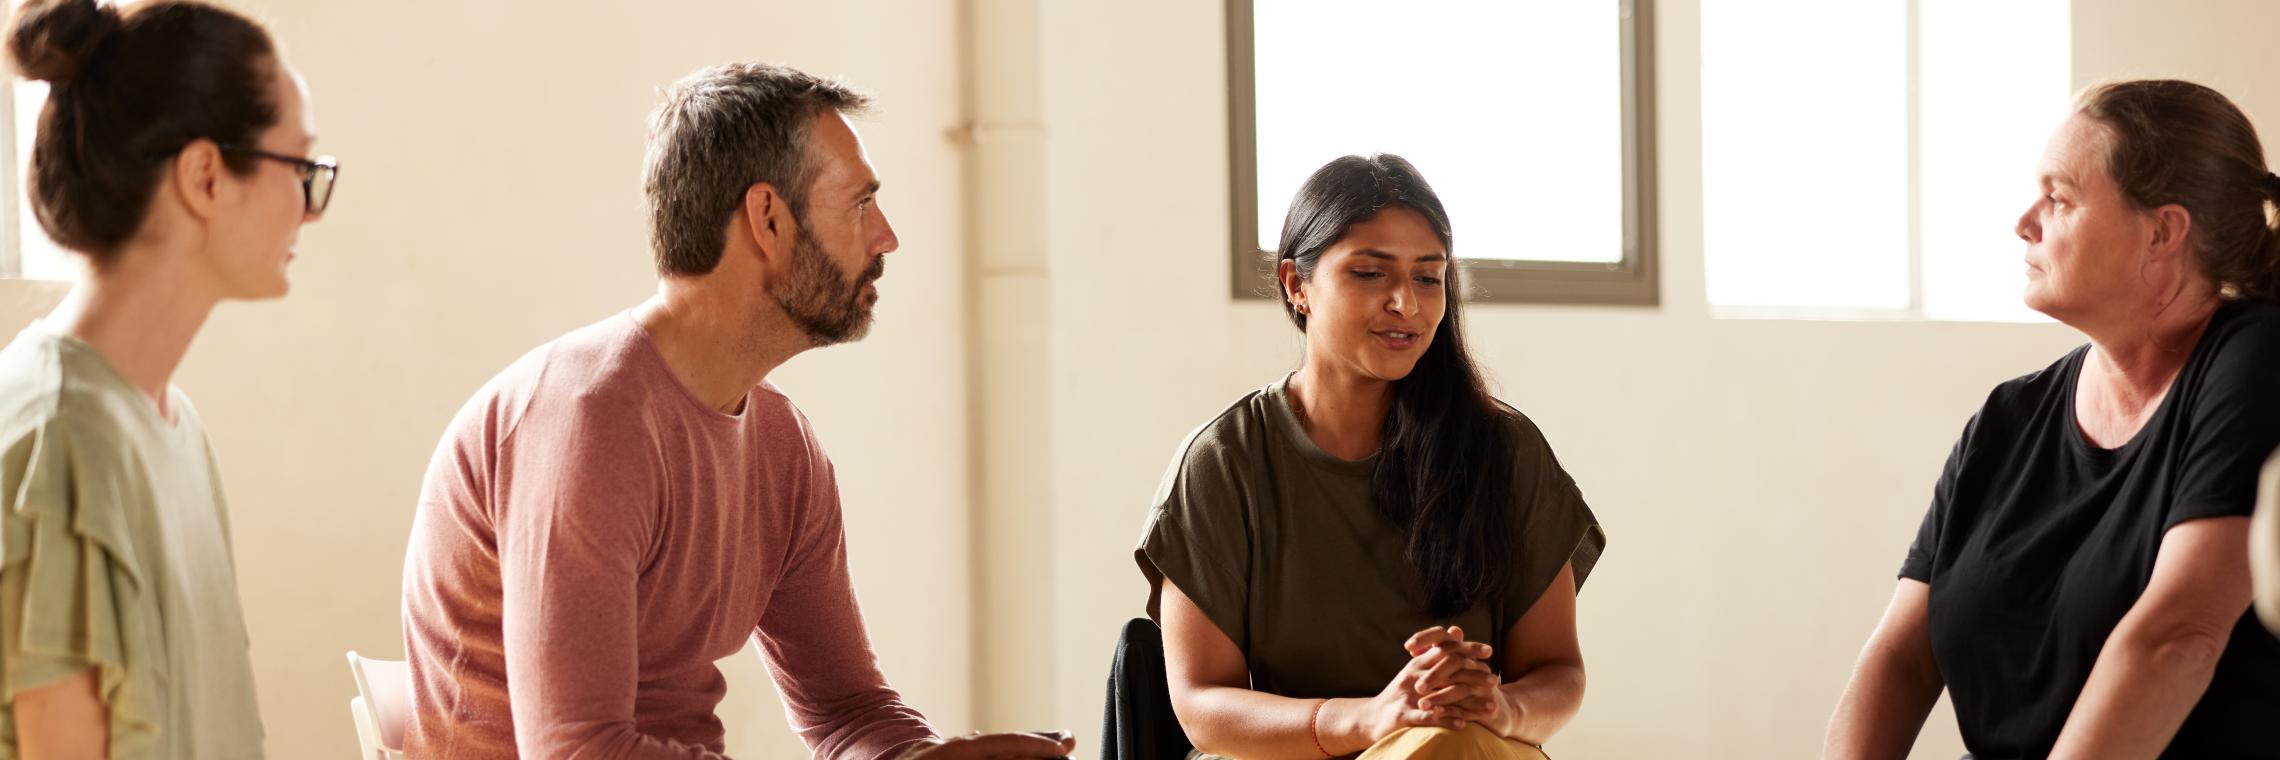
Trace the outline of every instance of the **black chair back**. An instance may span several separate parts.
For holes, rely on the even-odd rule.
[[[1101,744],[1102,760],[1182,760],[1194,749],[1175,716],[1169,693],[1162,636],[1158,627],[1149,618],[1135,618],[1124,625],[1107,683],[1107,695]]]

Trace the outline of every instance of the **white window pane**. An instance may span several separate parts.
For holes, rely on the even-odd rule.
[[[1712,305],[1904,310],[1909,302],[1905,4],[1900,0],[1705,0],[1701,9],[1704,232],[1707,295]]]
[[[19,199],[17,212],[18,246],[20,269],[18,276],[33,279],[71,279],[77,276],[78,266],[69,253],[55,244],[44,231],[30,210],[27,181],[31,148],[39,114],[46,101],[48,85],[43,82],[17,80],[14,89],[14,106],[15,165],[19,176],[6,178],[15,183],[15,194]]]
[[[2018,217],[2037,197],[2034,173],[2048,136],[2068,113],[2070,81],[2070,25],[2068,0],[1920,0],[1921,163],[1924,311],[1934,319],[2023,320],[2045,319],[2022,304],[2024,245],[2013,231]]]
[[[1338,155],[1396,153],[1413,162],[1438,192],[1452,219],[1457,252],[1462,257],[1613,263],[1623,260],[1623,205],[1620,10],[1617,0],[1515,3],[1507,0],[1434,0],[1391,5],[1361,0],[1259,0],[1254,4],[1258,225],[1261,249],[1275,250],[1289,202],[1307,175]]]

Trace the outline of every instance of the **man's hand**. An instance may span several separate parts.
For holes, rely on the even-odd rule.
[[[1075,739],[1070,733],[1063,731],[1032,733],[969,734],[961,737],[933,739],[917,744],[900,756],[900,760],[1055,760],[1068,757],[1075,748]]]

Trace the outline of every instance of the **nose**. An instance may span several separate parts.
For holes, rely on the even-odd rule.
[[[1410,287],[1396,287],[1393,292],[1387,304],[1388,311],[1400,317],[1408,317],[1414,312],[1417,300],[1416,296],[1410,292]]]
[[[899,249],[899,239],[893,229],[882,208],[874,200],[873,213],[878,214],[875,238],[870,249],[874,255],[882,255]]]
[[[2014,232],[2022,240],[2031,244],[2039,242],[2040,230],[2039,223],[2035,218],[2042,202],[2038,201],[2035,205],[2029,207],[2016,221]]]

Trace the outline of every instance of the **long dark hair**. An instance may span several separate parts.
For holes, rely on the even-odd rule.
[[[1461,316],[1462,269],[1455,265],[1450,223],[1442,202],[1412,164],[1397,155],[1339,157],[1317,171],[1300,188],[1285,219],[1277,259],[1294,261],[1299,278],[1310,281],[1322,252],[1346,236],[1348,229],[1390,208],[1406,208],[1423,216],[1453,260],[1443,279],[1447,308],[1432,341],[1409,375],[1392,383],[1393,402],[1383,428],[1379,458],[1371,486],[1377,511],[1407,531],[1405,555],[1424,583],[1430,615],[1450,617],[1492,597],[1510,581],[1510,568],[1496,556],[1513,532],[1512,412],[1491,396],[1465,342]],[[1308,316],[1297,311],[1284,292],[1284,309],[1303,333]]]
[[[2133,207],[2141,212],[2173,203],[2183,206],[2191,216],[2193,250],[2202,269],[2228,297],[2280,302],[2280,230],[2274,227],[2270,204],[2280,203],[2280,179],[2269,170],[2256,131],[2245,114],[2225,96],[2205,86],[2180,80],[2136,80],[2107,83],[2087,90],[2079,97],[2076,110],[2102,124],[2110,134],[2107,169]]]

